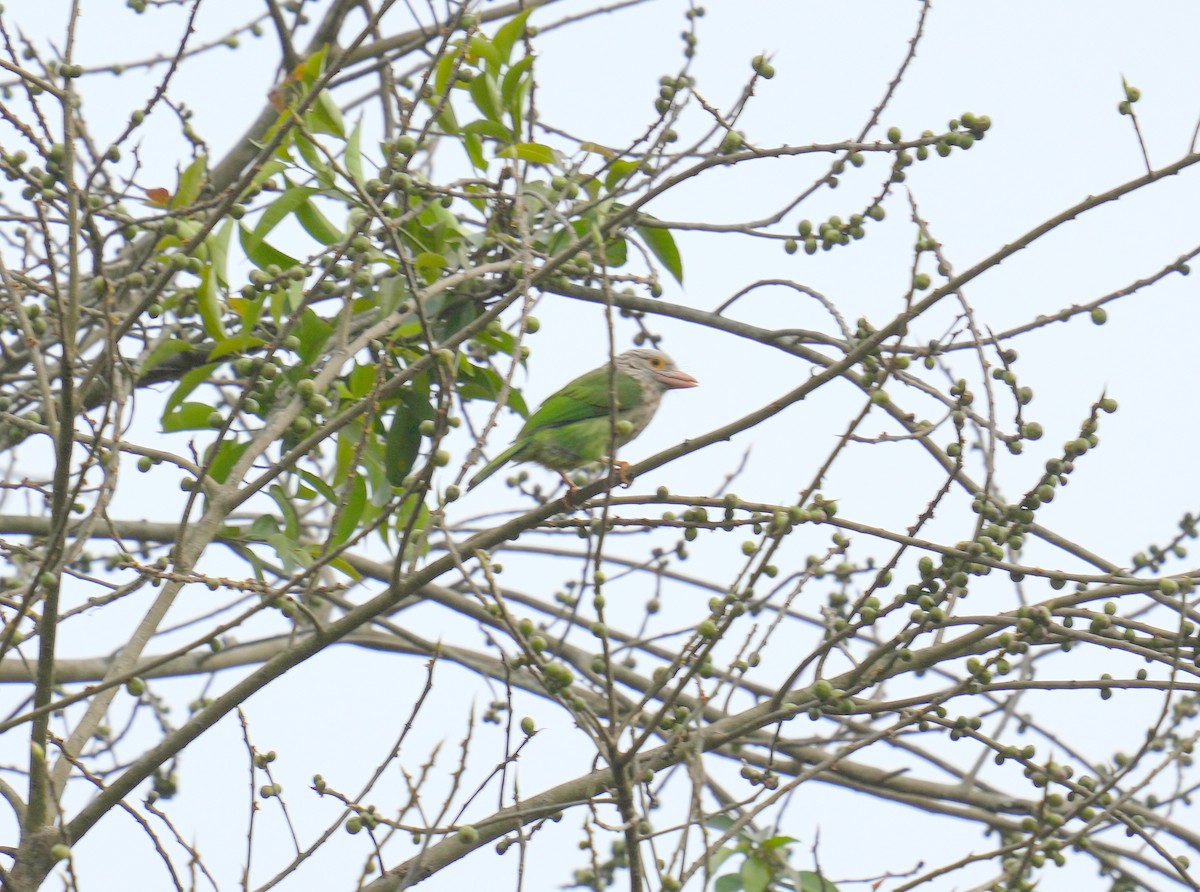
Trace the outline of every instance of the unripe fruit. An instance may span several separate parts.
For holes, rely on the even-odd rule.
[[[456,834],[456,839],[460,842],[466,845],[471,845],[476,844],[479,840],[479,831],[473,826],[469,825],[459,828]]]

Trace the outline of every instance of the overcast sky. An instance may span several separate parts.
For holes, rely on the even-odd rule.
[[[881,139],[892,124],[914,137],[966,111],[992,116],[993,128],[975,148],[913,166],[906,186],[957,271],[968,268],[1064,208],[1145,173],[1145,163],[1129,118],[1117,114],[1123,76],[1143,93],[1136,108],[1151,163],[1162,166],[1187,153],[1200,117],[1200,5],[1189,2],[1073,2],[942,0],[931,11],[916,60],[869,139]],[[1103,443],[1041,521],[1116,563],[1170,534],[1183,512],[1196,509],[1200,465],[1191,456],[1197,433],[1194,375],[1197,277],[1174,277],[1108,307],[1109,324],[1094,326],[1086,315],[1015,339],[1020,375],[1038,394],[1027,416],[1044,424],[1048,435],[1021,460],[1003,460],[1008,495],[1029,485],[1105,389],[1122,407],[1099,430]],[[728,108],[748,80],[754,55],[770,54],[778,76],[762,82],[739,126],[752,145],[827,143],[852,138],[869,118],[906,53],[921,7],[917,2],[821,3],[711,0],[698,28],[697,87],[714,106]],[[1195,218],[1200,174],[1189,171],[1079,218],[970,284],[966,293],[983,323],[998,332],[1126,287],[1200,244]],[[314,771],[335,775],[349,792],[384,755],[420,683],[418,662],[335,647],[251,700],[248,711],[261,746],[286,752],[278,768],[284,787],[301,800]],[[658,78],[679,68],[684,2],[654,1],[539,38],[538,100],[542,119],[584,139],[620,147],[651,122]],[[788,256],[777,241],[682,232],[684,287],[669,286],[664,298],[711,310],[756,279],[791,278],[826,295],[847,319],[889,320],[903,306],[915,233],[902,190],[887,201],[888,221],[852,249]],[[727,422],[793,388],[808,370],[795,360],[721,334],[666,320],[653,323],[678,364],[702,380],[700,389],[669,394],[656,420],[625,456],[636,460]],[[846,387],[829,389],[747,434],[660,469],[646,485],[710,494],[751,449],[752,459],[732,487],[745,499],[793,500],[862,402]],[[806,786],[786,828],[809,850],[819,827],[823,866],[834,876],[866,876],[939,858],[910,812],[871,806],[876,834],[864,852],[865,799],[833,798]],[[244,856],[243,825],[205,820],[204,814],[243,814],[247,770],[238,757],[241,730],[231,715],[184,755],[185,790],[171,808],[230,888]],[[219,159],[258,113],[276,72],[277,46],[247,38],[181,69],[172,90]],[[828,157],[760,161],[706,176],[647,208],[660,219],[732,223],[766,216],[823,173]],[[899,445],[854,452],[834,468],[825,488],[848,517],[898,528],[914,521],[942,479]],[[526,395],[531,405],[575,375],[599,364],[607,352],[601,308],[545,300]],[[139,16],[116,2],[84,2],[79,61],[87,67],[148,57],[177,45],[182,15],[170,9]],[[156,72],[84,79],[85,115],[101,138],[113,136],[148,94]],[[739,302],[730,315],[764,326],[832,329],[820,307],[785,288],[762,288]],[[545,764],[585,770],[586,748],[562,720],[536,740],[522,766],[526,794],[543,788]],[[884,175],[883,156],[834,191],[819,193],[778,227],[858,211]],[[170,186],[184,152],[175,124],[162,115],[143,131],[138,182]],[[449,753],[463,736],[473,696],[477,713],[487,704],[487,686],[447,666],[462,699],[445,704],[442,727],[423,727],[413,751],[422,753],[441,736]],[[62,41],[66,2],[6,0],[4,21],[38,40]],[[527,889],[556,888],[577,865],[578,821],[557,829],[561,855],[528,864]],[[241,0],[204,0],[196,29],[201,42],[260,12]],[[115,817],[79,847],[78,856],[96,867],[125,845],[148,846]],[[360,863],[361,845],[331,848],[305,881],[341,887]],[[1096,722],[1095,758],[1143,732],[1137,720],[1115,730],[1083,704],[1074,722]],[[725,579],[740,536],[700,552],[688,572]],[[437,888],[488,879],[497,867],[484,851],[436,879]],[[463,517],[514,503],[500,476],[459,505]],[[174,496],[148,489],[116,505],[129,518],[151,517]],[[514,556],[512,583],[557,585]],[[65,639],[79,656],[106,653],[80,628]],[[962,516],[936,517],[928,535],[958,538]],[[147,869],[144,888],[161,887],[162,873],[141,852],[127,860]],[[948,311],[913,331],[914,342],[941,336]],[[306,799],[296,809],[309,835],[332,811],[308,820]],[[532,17],[543,27],[583,2]],[[211,765],[212,784],[196,790],[196,766]],[[488,727],[479,750],[501,752]],[[680,613],[681,623],[695,620],[701,598]],[[194,681],[162,688],[194,697]],[[411,621],[436,626],[439,615],[417,613]],[[24,760],[4,742],[0,761]],[[479,633],[468,628],[460,640],[479,647]],[[520,423],[506,417],[497,444]],[[704,120],[698,113],[684,120],[697,134]],[[896,429],[882,418],[863,433]],[[391,21],[396,30],[407,28],[401,7]],[[266,835],[281,830],[266,813]]]

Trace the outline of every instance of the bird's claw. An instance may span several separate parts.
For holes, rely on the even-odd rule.
[[[566,473],[559,471],[560,474],[567,488],[567,491],[563,498],[566,506],[573,509],[581,506],[572,501],[579,491],[579,487],[572,481]]]
[[[621,460],[614,460],[613,464],[622,487],[629,488],[632,484],[633,480],[628,471],[631,463]]]

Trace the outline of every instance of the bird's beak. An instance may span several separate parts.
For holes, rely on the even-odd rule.
[[[659,377],[668,388],[673,389],[688,388],[697,386],[698,380],[691,375],[681,370],[674,370],[667,372],[660,372]]]

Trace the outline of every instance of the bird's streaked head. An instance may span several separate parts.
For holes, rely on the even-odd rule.
[[[630,372],[658,385],[663,390],[695,387],[699,382],[693,376],[677,368],[673,360],[663,352],[647,348],[637,348],[625,352],[616,357],[615,362],[618,370]]]

